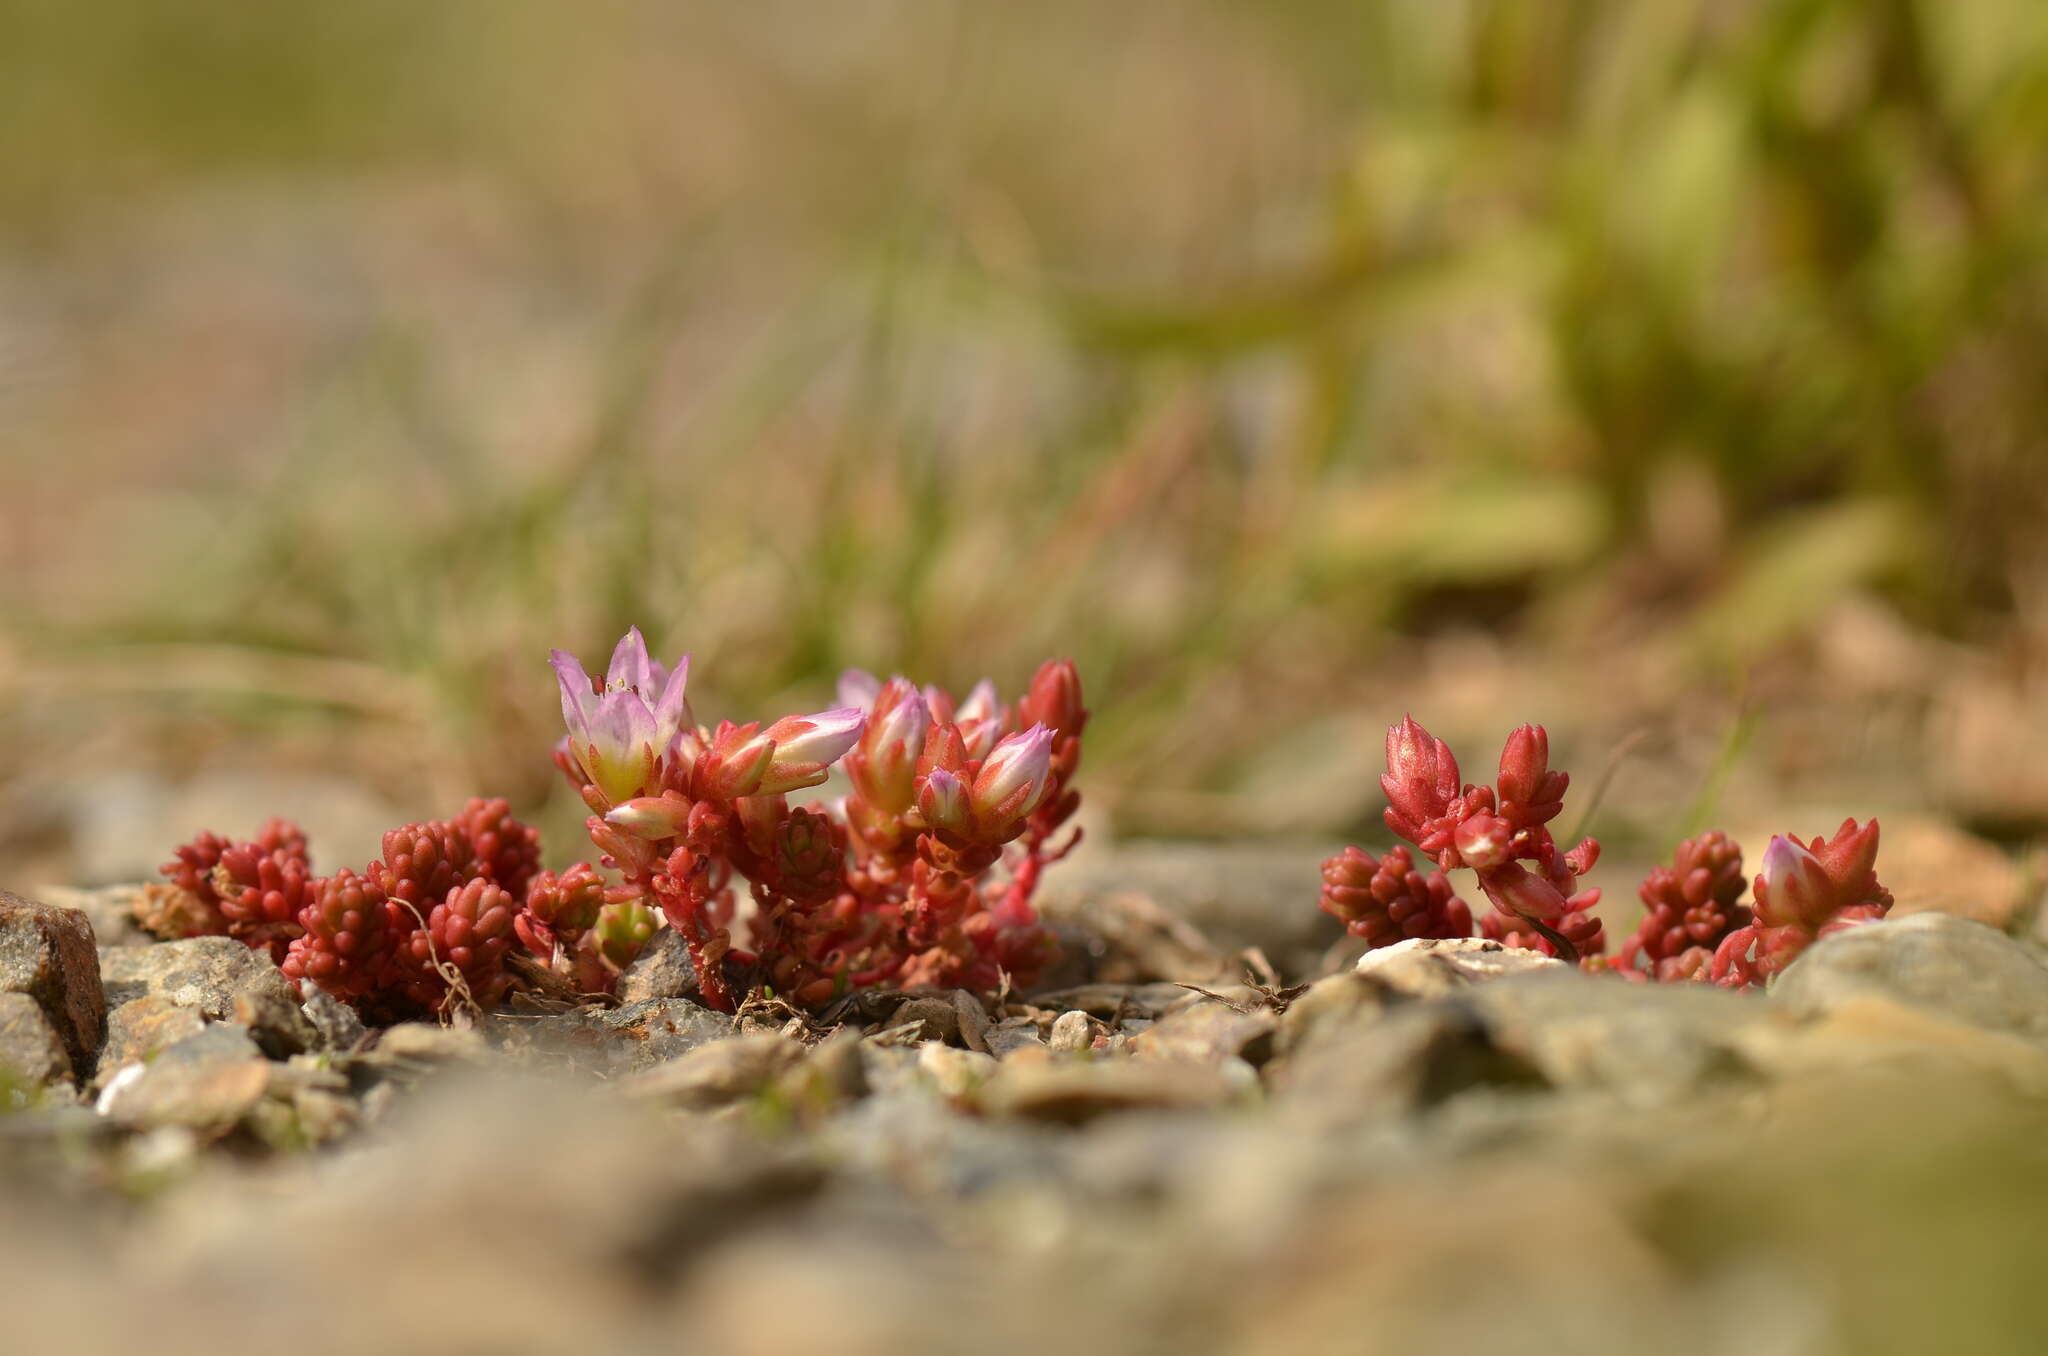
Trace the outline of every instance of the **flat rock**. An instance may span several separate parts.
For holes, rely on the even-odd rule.
[[[35,1002],[64,1047],[71,1072],[87,1075],[94,1068],[104,1035],[107,1000],[104,993],[91,923],[81,911],[42,904],[0,889],[0,993],[24,994]]]
[[[160,995],[146,994],[115,1007],[109,1014],[106,1041],[100,1060],[101,1082],[125,1065],[147,1059],[161,1050],[201,1032],[207,1025],[205,1017],[194,1008],[179,1005]]]
[[[1710,1080],[1751,1072],[1742,1052],[1745,1029],[1772,1016],[1757,997],[1703,984],[1682,983],[1638,985],[1615,978],[1585,977],[1568,967],[1554,964],[1551,969],[1468,990],[1460,1000],[1480,1016],[1495,1047],[1527,1062],[1557,1088],[1599,1088],[1633,1101],[1661,1102],[1689,1092]]]
[[[152,1062],[127,1066],[111,1078],[101,1098],[100,1110],[119,1126],[139,1130],[176,1127],[214,1139],[232,1130],[264,1097],[270,1086],[270,1065],[250,1032],[231,1023],[217,1023],[162,1050]]]
[[[291,1001],[289,984],[267,955],[225,936],[205,936],[133,948],[109,949],[100,955],[100,969],[110,1001],[121,1002],[152,993],[180,1006],[193,1008],[210,1021],[230,1020],[236,996],[246,993],[269,993]]]
[[[1499,1045],[1487,1020],[1467,1000],[1447,999],[1402,1005],[1354,1022],[1325,1020],[1302,1032],[1286,1054],[1264,1070],[1274,1106],[1289,1123],[1323,1129],[1389,1122],[1431,1109],[1459,1094],[1478,1089],[1513,1092],[1543,1092],[1551,1085],[1527,1055]]]
[[[714,1109],[760,1093],[805,1057],[805,1047],[798,1041],[778,1034],[768,1033],[729,1038],[709,1043],[636,1076],[624,1085],[630,1094],[689,1109]]]
[[[0,992],[0,1092],[8,1081],[18,1079],[31,1088],[40,1087],[71,1076],[73,1067],[63,1042],[55,1028],[36,1001],[25,993]]]
[[[1271,1011],[1262,1009],[1242,1010],[1221,1002],[1207,1001],[1171,1013],[1132,1038],[1129,1046],[1134,1057],[1213,1061],[1240,1057],[1255,1067],[1266,1062],[1281,1019]]]
[[[1245,1077],[1233,1077],[1226,1066],[1163,1059],[1142,1061],[1118,1058],[1060,1062],[1010,1061],[997,1065],[993,1076],[975,1092],[978,1105],[988,1114],[1077,1126],[1107,1114],[1141,1111],[1188,1111],[1217,1108],[1235,1101],[1248,1091]],[[1253,1086],[1257,1080],[1239,1063]]]
[[[1393,992],[1410,997],[1438,997],[1472,985],[1542,970],[1566,971],[1564,963],[1535,951],[1508,947],[1488,939],[1466,938],[1462,939],[1413,939],[1368,952],[1357,961],[1355,971]]]
[[[734,1034],[734,1019],[684,998],[660,997],[631,1002],[600,1014],[598,1024],[629,1042],[632,1063],[646,1065],[675,1059],[703,1046]]]
[[[1301,1046],[1322,1033],[1370,1024],[1378,1020],[1400,998],[1389,988],[1350,969],[1317,980],[1290,1002],[1280,1021],[1276,1045],[1283,1051]]]
[[[2048,1039],[2048,965],[2034,952],[1986,925],[1939,913],[1922,913],[1853,928],[1819,941],[1789,967],[1771,990],[1771,1001],[1798,1014],[1816,1015],[1860,998],[1878,997],[1918,1007],[1965,1025],[2037,1039]]]

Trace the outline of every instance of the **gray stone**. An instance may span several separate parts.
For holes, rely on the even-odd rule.
[[[0,889],[0,993],[24,994],[35,1002],[64,1047],[70,1070],[81,1077],[93,1071],[104,1036],[106,1005],[91,923],[81,911],[38,903]]]
[[[1194,1111],[1220,1108],[1248,1094],[1257,1083],[1247,1068],[1235,1075],[1225,1066],[1169,1060],[1100,1059],[1056,1062],[1012,1060],[998,1064],[992,1077],[975,1090],[975,1102],[986,1114],[1076,1126],[1108,1114],[1144,1111]]]
[[[300,1008],[325,1049],[339,1053],[353,1051],[367,1036],[367,1028],[356,1009],[316,986],[307,985],[307,995]]]
[[[1036,1023],[1027,1018],[1010,1018],[993,1025],[986,1034],[987,1051],[1002,1060],[1027,1051],[1034,1051],[1041,1055],[1047,1053],[1047,1047],[1038,1030]]]
[[[684,998],[665,997],[641,1000],[601,1014],[597,1020],[604,1027],[631,1042],[630,1063],[648,1065],[675,1059],[711,1042],[734,1035],[734,1019]]]
[[[416,1067],[456,1064],[480,1064],[486,1062],[490,1052],[485,1039],[475,1030],[446,1027],[424,1022],[405,1022],[379,1031],[376,1043],[364,1058],[374,1063]]]
[[[755,1095],[766,1089],[804,1057],[805,1048],[800,1042],[778,1034],[755,1034],[711,1042],[630,1079],[623,1085],[631,1095],[690,1109],[713,1109]]]
[[[281,995],[269,986],[257,986],[236,995],[231,1010],[232,1020],[250,1029],[266,1054],[280,1060],[321,1048],[323,1043],[320,1033],[290,990],[287,980],[287,992]]]
[[[1145,1058],[1169,1058],[1215,1062],[1240,1057],[1255,1067],[1265,1062],[1271,1052],[1280,1019],[1269,1009],[1241,1010],[1223,1002],[1203,1001],[1169,1014],[1131,1038],[1130,1047],[1134,1056]]]
[[[956,1011],[958,1031],[961,1041],[968,1049],[984,1053],[990,1053],[987,1037],[991,1024],[991,1019],[980,998],[965,989],[955,989],[951,996]]]
[[[1924,913],[1855,927],[1817,942],[1787,969],[1771,990],[1771,1002],[1799,1015],[1825,1012],[1862,998],[1883,998],[1911,1005],[1967,1026],[2048,1040],[2048,965],[2035,953],[1986,925],[1944,914]]]
[[[263,1099],[271,1084],[270,1065],[250,1031],[231,1023],[215,1023],[196,1034],[165,1048],[148,1064],[130,1064],[109,1078],[99,1109],[117,1124],[136,1131],[174,1127],[214,1139],[231,1131]]]
[[[147,945],[155,941],[136,921],[136,906],[144,891],[144,886],[132,883],[91,889],[81,889],[63,886],[44,887],[38,892],[45,902],[61,907],[76,909],[85,914],[91,924],[97,945],[103,947]]]
[[[885,1020],[884,1029],[895,1033],[914,1026],[915,1030],[906,1036],[913,1041],[938,1041],[952,1043],[960,1039],[960,1012],[950,997],[923,996],[913,998],[899,1007]]]
[[[30,1087],[40,1087],[71,1076],[73,1068],[63,1042],[55,1028],[36,1001],[25,993],[0,992],[0,1081],[17,1078]]]
[[[180,1006],[193,1008],[210,1021],[232,1020],[237,996],[275,999],[297,1006],[288,982],[266,954],[225,936],[205,936],[134,948],[113,948],[100,953],[100,970],[111,1002],[123,1002],[152,993]]]
[[[100,954],[100,969],[111,1001],[120,1003],[149,994],[196,1011],[209,1021],[235,1021],[249,1028],[272,1058],[281,1058],[320,1046],[319,1031],[304,1013],[293,987],[264,952],[227,937],[207,936],[132,948],[104,949]]]
[[[206,1018],[195,1009],[176,1004],[160,995],[146,994],[115,1007],[108,1016],[107,1039],[100,1058],[100,1082],[104,1081],[125,1065],[147,1059],[164,1048],[195,1035],[207,1027]]]
[[[1288,1053],[1268,1066],[1264,1074],[1276,1109],[1290,1122],[1328,1129],[1394,1121],[1431,1109],[1457,1095],[1479,1089],[1534,1093],[1550,1086],[1528,1057],[1497,1045],[1487,1021],[1467,1001],[1452,999],[1407,1004],[1358,1022],[1326,1021],[1303,1031]]]
[[[1557,1088],[1600,1088],[1636,1102],[1658,1102],[1681,1096],[1714,1079],[1749,1076],[1753,1071],[1743,1052],[1745,1030],[1771,1015],[1756,996],[1698,983],[1634,984],[1612,977],[1589,977],[1562,965],[1468,990],[1459,999],[1479,1015],[1495,1048],[1526,1062]]]
[[[1392,990],[1354,971],[1347,970],[1318,980],[1291,1001],[1281,1018],[1276,1043],[1283,1052],[1305,1044],[1319,1033],[1369,1024],[1378,1020],[1390,1005],[1400,1000]]]
[[[1437,997],[1477,984],[1541,970],[1564,970],[1562,962],[1535,951],[1506,947],[1496,941],[1477,938],[1455,939],[1412,939],[1368,952],[1357,961],[1355,970],[1391,992],[1409,997]]]
[[[684,939],[674,929],[665,927],[656,931],[645,950],[619,977],[615,991],[622,1003],[630,1004],[650,999],[677,998],[695,994],[698,981]]]

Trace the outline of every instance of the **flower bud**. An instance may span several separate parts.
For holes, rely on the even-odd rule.
[[[1046,661],[1033,677],[1026,696],[1018,705],[1019,722],[1044,725],[1064,737],[1078,736],[1082,732],[1089,714],[1083,705],[1081,685],[1076,667],[1071,660]]]
[[[723,721],[706,748],[699,756],[691,778],[691,788],[699,799],[725,800],[753,794],[760,790],[772,764],[776,750],[773,739],[760,732],[757,724],[736,725]]]
[[[1835,888],[1822,861],[1791,837],[1774,836],[1763,857],[1762,870],[1754,885],[1755,914],[1758,921],[1770,927],[1796,926],[1812,932],[1824,924],[1836,908]]]
[[[1381,786],[1391,805],[1385,820],[1394,833],[1413,842],[1420,838],[1428,821],[1443,816],[1460,792],[1460,772],[1455,758],[1446,744],[1431,735],[1410,716],[1387,732],[1386,749],[1387,772],[1381,778]]]
[[[960,837],[970,837],[975,829],[967,788],[959,778],[945,768],[934,768],[925,775],[919,788],[917,800],[919,813],[930,831]]]
[[[847,756],[846,765],[853,784],[872,809],[898,816],[914,804],[916,791],[916,763],[930,727],[930,715],[925,700],[915,687],[900,677],[891,679],[874,697],[868,722],[856,749]]]
[[[678,796],[638,797],[614,807],[602,817],[611,826],[637,838],[653,841],[674,837],[682,832],[690,811],[690,803]]]
[[[1500,804],[1511,809],[1517,827],[1528,827],[1548,822],[1563,810],[1562,798],[1569,784],[1568,774],[1549,770],[1549,742],[1546,729],[1539,725],[1523,725],[1511,733],[1505,744],[1499,765],[1497,787]]]
[[[1007,721],[992,681],[981,679],[973,688],[951,719],[960,731],[969,760],[985,759],[990,755],[1004,731]]]
[[[1460,823],[1453,837],[1454,846],[1465,865],[1482,871],[1501,866],[1510,860],[1514,830],[1507,820],[1495,815],[1481,813],[1473,815]]]
[[[985,829],[999,834],[1035,809],[1051,787],[1050,760],[1053,731],[1044,725],[1034,725],[1030,730],[1004,738],[985,759],[971,789],[970,799],[976,818]]]
[[[813,715],[783,717],[762,733],[774,746],[768,769],[755,793],[773,795],[820,784],[827,779],[827,769],[860,739],[867,718],[861,709],[849,706],[830,709]]]

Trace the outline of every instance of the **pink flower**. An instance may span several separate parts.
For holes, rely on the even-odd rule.
[[[769,766],[754,794],[775,795],[820,784],[827,779],[827,769],[859,741],[866,724],[866,715],[860,708],[847,706],[805,716],[787,716],[775,722],[762,734],[775,745]]]
[[[650,659],[641,633],[634,627],[616,646],[602,685],[572,655],[557,649],[550,657],[558,680],[569,755],[585,777],[609,802],[618,803],[657,789],[659,765],[679,733],[693,722],[687,699],[688,655],[681,658],[672,672]]]

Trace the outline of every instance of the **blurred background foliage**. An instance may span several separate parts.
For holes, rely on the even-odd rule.
[[[1824,768],[1855,779],[1864,808],[1927,796],[1995,825],[2048,818],[2048,791],[2009,776],[2047,622],[2048,10],[2033,0],[1679,0],[1589,6],[1495,0],[1104,5],[488,3],[251,6],[231,0],[0,0],[0,771],[17,810],[104,768],[285,764],[366,780],[408,812],[488,789],[565,816],[543,749],[557,734],[546,648],[596,655],[633,621],[665,652],[692,651],[699,715],[750,718],[823,699],[844,664],[1016,687],[1047,653],[1077,658],[1099,713],[1088,783],[1113,824],[1132,832],[1339,831],[1371,820],[1376,731],[1406,708],[1455,735],[1550,719],[1585,780],[1635,731],[1608,832],[1666,830],[1742,766],[1771,788]]]

